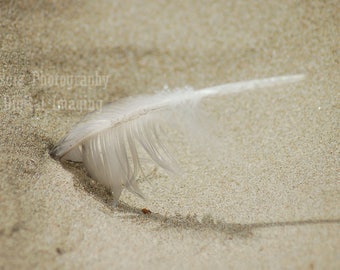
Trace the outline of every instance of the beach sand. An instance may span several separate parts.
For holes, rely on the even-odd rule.
[[[0,269],[340,269],[340,189],[338,172],[339,166],[339,97],[340,59],[339,2],[333,1],[165,1],[31,1],[2,1],[0,5],[0,57],[1,63],[0,78],[1,118],[0,143]],[[124,191],[118,208],[111,207],[111,197],[104,189],[89,178],[81,167],[57,162],[48,155],[49,150],[86,112],[122,97],[189,85],[196,89],[225,83],[288,74],[306,74],[304,82],[230,96],[224,99],[213,99],[204,103],[208,116],[215,120],[214,138],[223,146],[208,153],[210,143],[193,150],[174,133],[170,138],[183,171],[181,175],[169,176],[159,168],[150,166],[146,169],[147,181],[141,181],[139,185],[149,200],[144,200]],[[152,214],[143,214],[141,208],[151,209]]]

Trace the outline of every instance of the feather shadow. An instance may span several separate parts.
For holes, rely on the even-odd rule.
[[[291,221],[270,222],[246,223],[229,223],[222,220],[214,219],[211,215],[207,214],[200,219],[195,215],[188,215],[184,216],[179,214],[171,215],[164,215],[157,213],[152,213],[148,215],[136,212],[136,210],[127,205],[121,205],[121,211],[125,213],[130,211],[134,213],[123,217],[123,219],[133,220],[137,223],[144,223],[148,224],[151,221],[158,224],[160,229],[172,229],[200,231],[200,232],[207,231],[213,233],[218,233],[225,236],[230,240],[234,237],[245,238],[249,238],[253,236],[255,230],[269,228],[295,226],[317,225],[326,224],[340,224],[340,219],[311,219]]]
[[[144,214],[140,209],[121,202],[116,207],[112,207],[112,195],[109,189],[102,185],[94,181],[88,176],[84,168],[79,164],[72,164],[64,163],[63,167],[74,175],[74,186],[78,189],[85,191],[89,194],[104,207],[103,210],[106,215],[115,216],[119,213],[118,217],[124,220],[131,220],[138,224],[142,224],[149,225],[151,221],[157,226],[155,230],[174,229],[181,231],[188,230],[202,232],[207,232],[220,234],[229,240],[235,238],[248,238],[252,237],[255,231],[260,229],[293,226],[304,226],[328,224],[340,224],[340,219],[311,219],[273,222],[241,223],[230,223],[223,220],[216,219],[212,216],[207,214],[200,218],[195,214],[191,215],[182,215],[175,213],[171,215],[158,213]]]

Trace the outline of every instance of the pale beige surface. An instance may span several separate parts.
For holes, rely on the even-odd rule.
[[[165,1],[106,1],[23,1],[19,5],[2,0],[0,8],[1,82],[0,181],[0,269],[265,269],[339,269],[340,230],[340,190],[337,170],[339,166],[339,1],[173,1],[169,4]],[[119,209],[110,209],[110,197],[81,171],[71,166],[63,166],[49,157],[48,150],[85,112],[57,110],[56,102],[62,98],[70,104],[73,100],[92,100],[108,102],[119,97],[161,89],[166,84],[171,87],[191,85],[197,88],[228,82],[294,73],[306,73],[306,82],[278,88],[274,91],[262,90],[210,102],[207,106],[209,114],[217,120],[216,134],[224,147],[214,153],[214,160],[208,160],[205,153],[192,153],[175,135],[172,139],[185,172],[183,176],[170,178],[158,169],[148,172],[151,185],[142,181],[141,187],[150,199],[145,202],[124,191]],[[37,78],[39,72],[45,76],[110,75],[106,90],[103,85],[49,83]],[[146,216],[139,212],[142,207],[148,207],[154,214]]]

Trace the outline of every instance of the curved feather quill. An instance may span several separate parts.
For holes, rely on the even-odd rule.
[[[90,113],[71,129],[67,135],[61,139],[51,151],[49,155],[58,160],[66,160],[78,162],[83,162],[91,177],[112,190],[115,203],[117,202],[124,187],[143,198],[142,193],[138,187],[136,180],[142,170],[140,154],[142,148],[155,163],[169,172],[179,172],[179,167],[158,135],[161,131],[161,125],[168,125],[185,125],[196,121],[195,117],[198,112],[198,105],[202,99],[211,96],[221,96],[260,88],[277,86],[281,84],[295,82],[303,79],[304,75],[292,75],[232,83],[212,87],[197,91],[190,89],[182,89],[171,92],[167,91],[152,95],[143,95],[125,98],[113,103],[104,106],[100,112]],[[199,132],[188,127],[187,131]]]

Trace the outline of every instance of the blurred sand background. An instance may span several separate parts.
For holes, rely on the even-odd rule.
[[[340,269],[340,232],[339,137],[339,46],[340,36],[339,1],[92,1],[1,1],[0,8],[0,106],[1,129],[0,134],[0,269]],[[49,157],[48,151],[87,110],[72,107],[72,102],[96,101],[98,105],[126,96],[141,93],[151,93],[167,85],[171,88],[189,85],[198,88],[236,81],[297,73],[306,73],[307,79],[302,83],[233,96],[207,104],[207,111],[218,123],[214,132],[224,146],[210,159],[203,153],[195,154],[176,136],[172,137],[184,172],[182,176],[168,177],[161,169],[153,168],[147,172],[149,181],[141,181],[141,188],[150,200],[144,201],[127,192],[123,193],[120,206],[114,210],[110,205],[111,197],[79,168],[58,163]],[[108,82],[91,83],[90,76],[109,76]],[[140,211],[144,206],[151,210],[152,215],[145,215]],[[59,101],[66,101],[71,110],[64,110]],[[73,79],[66,83],[59,79],[68,77]]]

